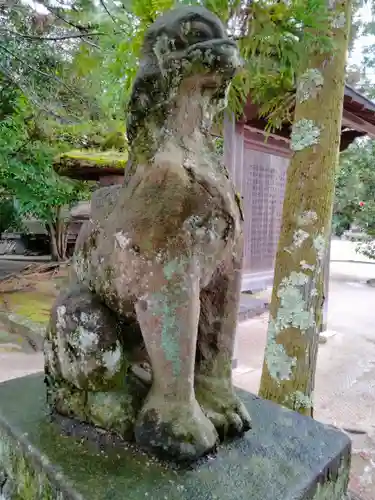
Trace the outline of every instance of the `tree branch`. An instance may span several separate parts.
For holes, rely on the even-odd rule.
[[[84,31],[89,35],[90,26],[83,26],[79,24],[77,24],[67,19],[60,14],[58,8],[55,8],[41,1],[39,3],[45,7],[51,14],[64,23],[76,29],[81,32]],[[85,38],[81,39],[89,45],[93,46],[97,48],[96,44]]]
[[[67,19],[61,15],[58,8],[53,7],[46,3],[40,0],[39,1],[39,3],[44,6],[47,10],[57,18],[68,25],[80,31],[83,30],[88,32],[91,28],[88,26],[83,26],[75,23]]]
[[[37,97],[33,92],[21,83],[18,78],[11,74],[9,70],[0,64],[0,72],[20,90],[34,105],[42,111],[56,120],[61,123],[68,124],[74,124],[79,123],[77,120],[73,120],[63,117],[58,114],[52,109],[45,106]]]
[[[82,103],[84,102],[77,92],[75,92],[73,88],[66,84],[65,82],[55,75],[52,75],[45,72],[27,63],[13,52],[2,45],[0,43],[0,52],[1,50],[7,53],[13,57],[31,70],[37,73],[46,78],[54,80],[60,84],[70,92],[74,94],[79,97],[80,102]]]
[[[90,41],[85,38],[88,36],[106,36],[108,33],[100,32],[96,32],[81,34],[83,33],[77,34],[64,35],[60,36],[46,37],[34,35],[29,35],[5,28],[0,28],[0,33],[5,32],[24,39],[42,41],[57,41],[73,39],[84,39],[84,40],[97,48],[101,48],[99,46]]]
[[[113,16],[107,7],[104,0],[100,0],[100,3],[101,5],[104,9],[107,14],[115,24],[118,24],[118,20]]]

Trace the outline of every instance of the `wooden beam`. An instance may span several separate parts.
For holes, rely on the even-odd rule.
[[[245,144],[251,149],[270,154],[287,158],[290,158],[291,154],[289,146],[289,139],[285,137],[281,137],[275,134],[266,135],[264,131],[252,126],[246,125],[244,127],[244,134]]]
[[[343,113],[343,117],[342,126],[350,128],[360,132],[364,132],[370,137],[374,139],[375,137],[375,125],[372,124],[351,112],[344,109]]]
[[[262,135],[265,140],[270,138],[274,138],[275,140],[282,141],[289,145],[290,141],[290,134],[284,129],[273,132],[267,132],[261,127],[267,125],[260,121],[249,121],[245,126],[245,134],[247,130],[248,131],[254,132],[260,135]]]
[[[267,143],[256,138],[246,138],[245,143],[248,147],[250,149],[257,151],[270,154],[277,156],[286,158],[290,158],[291,152],[288,146],[282,143],[271,138],[268,139]]]

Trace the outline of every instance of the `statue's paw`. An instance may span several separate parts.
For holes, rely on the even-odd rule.
[[[144,449],[163,457],[171,458],[177,461],[193,461],[213,450],[218,444],[218,435],[213,424],[204,414],[196,401],[189,403],[167,402],[162,399],[150,398],[139,415],[135,428],[135,436],[137,444]]]
[[[228,437],[232,437],[241,435],[252,428],[251,419],[247,410],[242,402],[233,391],[231,384],[226,381],[214,378],[203,376],[197,376],[195,384],[195,391],[197,399],[203,411],[216,428],[221,440],[223,440]]]

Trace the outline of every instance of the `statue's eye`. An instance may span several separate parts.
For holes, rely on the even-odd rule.
[[[190,43],[195,42],[208,40],[214,37],[213,36],[211,29],[205,24],[200,22],[193,22],[191,25],[190,29],[187,33],[187,39],[188,37]]]
[[[213,36],[212,30],[204,23],[197,21],[187,22],[184,26],[182,32],[182,38],[190,45],[211,39]]]
[[[189,39],[190,40],[202,41],[206,40],[210,38],[210,34],[208,32],[201,29],[195,28],[193,28],[187,35],[187,36]]]

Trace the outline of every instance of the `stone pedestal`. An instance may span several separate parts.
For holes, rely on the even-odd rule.
[[[162,463],[123,443],[117,438],[70,421],[51,422],[46,410],[43,376],[38,374],[0,384],[0,499],[28,500],[207,500],[342,500],[346,491],[350,461],[350,441],[346,435],[337,430],[258,398],[250,394],[241,392],[241,397],[247,406],[253,419],[253,429],[243,437],[220,447],[216,455],[208,457],[192,466],[179,468]]]

